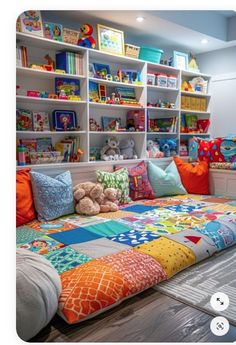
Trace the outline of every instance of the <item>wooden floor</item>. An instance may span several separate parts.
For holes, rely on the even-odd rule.
[[[228,334],[222,337],[218,337],[212,334],[210,330],[210,323],[213,317],[196,309],[158,292],[153,289],[149,289],[125,302],[109,311],[105,312],[90,320],[88,320],[76,325],[69,325],[62,320],[59,316],[55,316],[51,323],[35,337],[30,341],[37,342],[231,342],[236,340],[236,327],[231,325]]]

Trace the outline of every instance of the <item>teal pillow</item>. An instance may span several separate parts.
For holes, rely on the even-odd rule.
[[[31,177],[31,181],[33,193],[35,208],[38,214],[38,219],[45,221],[52,220],[61,216],[70,214],[74,213],[73,189],[71,175],[69,171],[67,171],[55,177],[52,177],[33,171],[30,172]]]
[[[148,161],[148,177],[153,189],[154,193],[156,197],[167,196],[182,194],[187,194],[187,193],[184,187],[181,182],[181,179],[174,161],[171,162],[168,167],[164,170],[154,164],[150,161]]]

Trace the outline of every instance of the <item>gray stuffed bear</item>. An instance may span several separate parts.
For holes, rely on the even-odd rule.
[[[134,140],[132,139],[123,139],[122,141],[121,139],[120,146],[119,144],[121,155],[122,155],[124,159],[137,159],[137,154],[134,148],[135,144]]]
[[[119,141],[115,136],[111,137],[106,140],[106,144],[102,149],[100,153],[101,155],[101,159],[106,161],[111,160],[122,160],[123,158],[123,157],[120,153],[119,145]]]

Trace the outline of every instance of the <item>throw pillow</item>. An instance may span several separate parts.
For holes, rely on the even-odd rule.
[[[204,161],[199,161],[198,163],[194,164],[185,162],[181,159],[178,157],[174,157],[174,160],[176,164],[182,182],[184,186],[188,193],[193,194],[210,194],[209,189],[209,173],[208,162]]]
[[[123,168],[113,172],[109,172],[98,170],[96,172],[97,177],[97,181],[101,183],[104,189],[105,188],[109,188],[109,187],[118,189],[121,191],[121,195],[120,200],[119,199],[120,204],[124,204],[130,202],[129,193],[129,179],[128,172],[127,168]]]
[[[154,199],[155,197],[152,187],[148,179],[148,176],[145,162],[143,161],[139,163],[134,167],[130,168],[128,168],[129,178],[129,188],[130,196],[133,201],[143,199]]]
[[[73,191],[71,175],[69,171],[67,171],[55,177],[51,177],[38,172],[30,171],[33,193],[34,201],[39,220],[52,220],[61,216],[74,213],[74,208]]]
[[[24,224],[29,222],[36,218],[36,216],[35,212],[32,191],[31,186],[31,182],[29,173],[30,169],[23,169],[16,172],[16,225],[17,227]]]
[[[199,160],[203,161],[212,162],[224,162],[225,160],[224,156],[221,151],[221,148],[222,138],[218,138],[210,140],[206,139],[199,139],[198,137],[198,156]]]
[[[176,166],[174,161],[171,162],[168,167],[164,170],[154,164],[150,161],[148,161],[148,177],[154,191],[155,197],[168,196],[181,194],[185,194],[187,193],[183,185],[182,185],[180,177]]]

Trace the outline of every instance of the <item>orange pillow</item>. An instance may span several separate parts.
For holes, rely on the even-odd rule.
[[[29,173],[30,169],[23,169],[16,172],[16,226],[19,226],[24,224],[32,220],[36,217],[34,206],[32,191],[31,186],[30,174]]]
[[[204,161],[200,161],[194,165],[191,163],[184,162],[183,160],[178,157],[173,157],[180,175],[183,186],[184,186],[188,193],[193,194],[210,194],[209,189],[209,173],[208,162]]]

